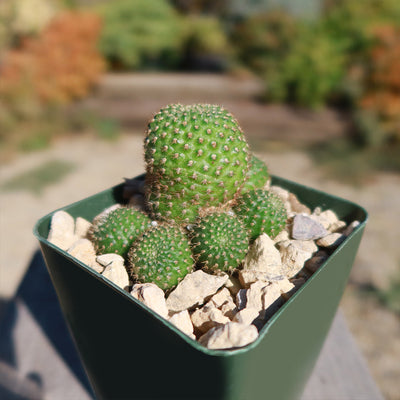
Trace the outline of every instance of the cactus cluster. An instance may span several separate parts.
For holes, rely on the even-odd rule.
[[[214,272],[223,271],[232,271],[243,261],[248,249],[249,240],[247,232],[241,221],[235,216],[233,212],[228,213],[222,212],[215,212],[211,214],[203,217],[198,217],[195,224],[191,227],[191,240],[194,257],[199,266]]]
[[[197,105],[170,105],[160,110],[149,123],[145,140],[146,182],[147,203],[152,216],[157,219],[172,220],[179,222],[193,222],[198,214],[199,209],[221,205],[236,198],[246,179],[248,170],[249,150],[242,131],[235,118],[223,108],[215,105],[199,104]]]
[[[90,238],[94,244],[96,251],[101,254],[108,253],[115,253],[120,255],[125,258],[133,242],[144,232],[151,226],[151,221],[149,217],[143,213],[131,207],[121,207],[107,213],[94,222],[89,233]]]
[[[279,232],[283,230],[286,224],[287,215],[285,207],[280,197],[272,192],[261,189],[256,189],[244,193],[238,198],[237,202],[233,208],[235,212],[242,221],[248,230],[251,241],[255,240],[260,234],[265,233],[274,238]]]
[[[173,288],[185,275],[193,270],[194,264],[211,272],[231,272],[241,264],[248,250],[249,240],[253,240],[264,231],[273,237],[283,228],[286,220],[286,212],[280,198],[262,189],[269,178],[266,164],[250,153],[243,133],[235,118],[222,107],[208,104],[184,105],[177,104],[164,107],[149,121],[144,142],[146,170],[145,188],[145,206],[149,216],[132,208],[123,207],[110,212],[94,224],[90,234],[98,253],[115,252],[125,257],[130,278],[139,282],[153,282],[166,291]]]
[[[135,241],[129,251],[128,258],[129,264],[128,271],[133,279],[139,282],[153,282],[163,289],[168,289],[176,285],[185,275],[193,270],[193,259],[188,238],[180,227],[172,225],[161,224],[153,227],[145,232],[140,239]]]

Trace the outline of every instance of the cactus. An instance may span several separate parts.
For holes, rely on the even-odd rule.
[[[172,219],[178,222],[193,222],[201,209],[220,205],[236,198],[247,177],[249,155],[248,146],[241,129],[234,117],[223,108],[215,105],[200,104],[196,105],[178,105],[168,106],[160,110],[149,123],[145,140],[146,182],[146,197],[149,210],[153,218],[166,220]]]
[[[248,173],[248,178],[243,187],[242,188],[241,193],[252,190],[257,189],[263,189],[270,178],[266,164],[254,155],[252,153],[249,164],[250,166]]]
[[[215,212],[203,217],[198,217],[195,224],[190,227],[190,236],[194,258],[198,265],[206,269],[214,272],[223,271],[231,271],[237,267],[243,260],[247,252],[249,241],[246,229],[240,220],[235,216],[233,212],[228,213],[220,212]]]
[[[283,230],[286,224],[287,215],[285,207],[280,197],[272,192],[259,189],[253,190],[244,193],[238,198],[236,203],[233,208],[235,212],[245,225],[249,232],[250,238],[251,241],[255,240],[260,234],[264,232],[271,237],[275,237],[281,230]]]
[[[149,229],[139,238],[134,242],[128,254],[128,271],[132,279],[141,283],[153,283],[165,290],[173,288],[182,279],[189,273],[192,272],[194,264],[190,248],[190,244],[187,237],[180,227],[174,225],[160,224]]]
[[[98,254],[112,253],[116,253],[125,258],[132,243],[147,229],[151,226],[151,219],[143,213],[131,207],[121,207],[115,209],[96,220],[94,222],[88,234],[93,243]]]

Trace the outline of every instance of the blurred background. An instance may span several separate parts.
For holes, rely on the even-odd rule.
[[[151,0],[2,0],[0,4],[0,165],[1,232],[0,305],[12,297],[27,268],[37,246],[31,232],[34,222],[45,213],[115,184],[125,177],[135,176],[144,170],[141,145],[147,120],[161,107],[172,102],[191,103],[196,102],[219,103],[232,111],[242,125],[251,147],[268,165],[272,173],[351,199],[368,209],[371,218],[342,303],[342,310],[380,388],[388,400],[400,399],[400,250],[398,246],[400,203],[400,2],[396,0]]]

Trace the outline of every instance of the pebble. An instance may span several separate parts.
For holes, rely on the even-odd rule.
[[[58,211],[53,214],[51,221],[50,229],[48,237],[49,242],[53,244],[63,250],[66,250],[71,247],[76,240],[75,231],[75,221],[71,215],[64,211]]]
[[[183,311],[176,313],[171,316],[170,315],[169,321],[184,333],[194,340],[197,338],[194,334],[194,329],[190,316],[189,312],[187,310],[183,310]]]
[[[199,270],[185,276],[185,277],[169,295],[167,299],[167,306],[170,311],[175,312],[193,308],[204,303],[224,285],[228,279],[228,274],[220,275],[220,276],[208,274],[200,270]]]
[[[259,315],[259,311],[254,308],[248,307],[249,308],[245,308],[238,312],[236,314],[233,318],[233,322],[237,322],[243,324],[250,325]]]
[[[227,324],[213,328],[204,335],[199,338],[199,343],[210,349],[228,349],[246,346],[256,340],[258,336],[258,330],[254,325],[250,325],[234,322],[229,322]]]
[[[332,233],[320,239],[316,242],[318,246],[324,247],[327,248],[331,248],[339,246],[345,239],[347,237],[343,234],[339,233]]]
[[[263,233],[258,237],[250,247],[243,264],[243,271],[249,270],[254,271],[263,271],[271,279],[277,276],[281,276],[283,273],[283,267],[279,250],[275,246],[274,242],[267,234]]]
[[[289,193],[288,200],[288,201],[290,205],[291,212],[298,213],[312,214],[310,208],[301,203],[300,202],[297,197],[297,196],[292,193]]]
[[[289,191],[278,186],[273,185],[273,186],[270,187],[270,191],[274,192],[274,193],[280,197],[283,202],[289,201]]]
[[[129,279],[128,274],[124,266],[117,263],[112,263],[112,264],[106,267],[101,275],[105,277],[124,290],[128,290],[129,288]]]
[[[191,320],[198,334],[202,335],[203,334],[212,328],[216,326],[225,324],[231,321],[229,318],[223,315],[222,311],[214,306],[212,303],[208,303],[201,308],[194,311],[191,316]]]
[[[117,264],[124,265],[124,259],[120,255],[113,253],[108,253],[106,254],[98,255],[96,258],[97,263],[103,266],[103,267],[107,267],[113,263]]]
[[[96,258],[96,253],[92,242],[87,239],[79,239],[68,249],[68,253],[97,272],[102,273],[104,269],[104,267],[97,263]]]
[[[240,289],[242,288],[239,279],[233,276],[229,276],[229,277],[224,286],[230,291],[231,295],[235,297]]]
[[[292,238],[298,240],[315,240],[325,236],[329,233],[320,222],[316,221],[315,219],[308,215],[302,214],[296,214],[293,220],[292,233]]]
[[[131,292],[132,296],[140,301],[155,312],[161,316],[167,319],[168,317],[168,310],[167,308],[163,290],[156,285],[152,283],[145,283],[143,284],[137,284],[133,285]]]
[[[81,217],[78,217],[75,222],[75,236],[78,238],[86,238],[89,230],[91,228],[92,224],[88,221],[85,219]]]
[[[344,234],[342,235],[349,236],[354,230],[354,229],[360,225],[360,222],[356,220],[349,224],[349,225],[342,233]]]
[[[297,274],[304,266],[305,262],[312,257],[313,253],[318,252],[318,248],[314,241],[309,241],[293,240],[291,241],[283,242],[280,246],[281,252],[282,262],[285,267],[285,276],[290,278]]]
[[[233,302],[233,300],[230,291],[225,287],[221,288],[216,294],[211,297],[210,302],[212,302],[213,303],[215,307],[219,308],[224,304],[228,302]]]

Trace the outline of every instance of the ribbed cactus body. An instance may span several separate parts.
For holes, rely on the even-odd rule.
[[[191,231],[190,235],[194,257],[198,265],[206,269],[214,272],[223,271],[231,271],[237,267],[243,260],[247,252],[249,241],[247,232],[244,226],[241,222],[233,213],[216,212],[204,217],[198,217],[195,224],[191,227]]]
[[[190,272],[192,272],[194,264],[188,239],[182,229],[177,226],[160,224],[148,230],[139,238],[133,243],[128,255],[128,271],[133,279],[141,283],[153,283],[164,289],[170,289],[176,285]]]
[[[249,164],[250,167],[247,175],[248,178],[242,188],[241,193],[252,190],[259,189],[263,189],[270,178],[266,164],[252,153]]]
[[[214,105],[178,105],[168,106],[160,110],[149,123],[145,140],[146,182],[146,190],[147,204],[154,219],[172,219],[178,222],[193,222],[200,208],[216,206],[236,198],[247,177],[249,152],[247,143],[240,127],[232,115],[221,107]]]
[[[98,254],[115,253],[120,255],[125,258],[132,243],[147,229],[151,226],[151,219],[143,213],[131,207],[120,207],[108,213],[95,222],[89,232],[89,236],[93,243]]]
[[[250,240],[255,240],[260,234],[265,232],[267,234],[271,237],[275,237],[286,225],[287,213],[284,205],[280,197],[269,191],[267,191],[260,189],[244,192],[237,200],[236,204],[233,208],[235,212],[245,225],[249,232]]]

